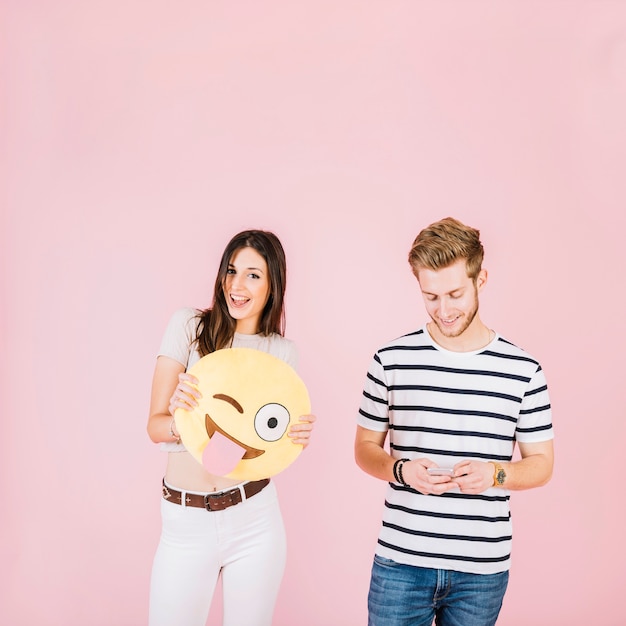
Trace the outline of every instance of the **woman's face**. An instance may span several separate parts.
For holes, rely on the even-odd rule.
[[[261,315],[269,297],[270,287],[267,264],[263,258],[254,248],[244,247],[234,253],[229,263],[223,287],[224,294],[230,315],[236,320],[236,331],[245,334],[254,334],[258,332]]]

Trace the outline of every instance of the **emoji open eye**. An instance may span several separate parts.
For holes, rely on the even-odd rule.
[[[289,425],[290,417],[288,410],[282,405],[274,403],[269,403],[260,408],[255,417],[254,425],[257,433],[261,439],[271,442],[276,441],[282,437]]]

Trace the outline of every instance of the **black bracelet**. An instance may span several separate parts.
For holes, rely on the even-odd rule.
[[[394,475],[399,483],[408,488],[409,484],[404,481],[402,467],[405,462],[410,460],[406,458],[402,458],[397,461],[394,465]]]
[[[401,482],[397,472],[397,469],[398,465],[401,461],[401,459],[397,459],[399,460],[396,460],[393,466],[393,473],[395,481],[399,483]]]

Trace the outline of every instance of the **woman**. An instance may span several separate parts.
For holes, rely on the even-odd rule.
[[[246,347],[265,351],[295,366],[297,357],[295,345],[283,336],[286,263],[282,245],[274,233],[253,230],[240,233],[231,240],[223,254],[215,284],[212,308],[202,311],[182,309],[174,314],[165,333],[154,372],[148,428],[149,437],[169,452],[161,505],[163,528],[153,567],[150,600],[150,626],[204,626],[218,576],[222,577],[224,613],[224,626],[269,626],[284,568],[286,553],[285,534],[274,483],[266,480],[245,483],[242,488],[247,497],[237,504],[230,503],[221,510],[205,510],[203,496],[235,490],[239,493],[238,481],[208,473],[185,449],[180,439],[173,412],[179,408],[188,410],[197,405],[201,394],[194,386],[198,381],[185,371],[203,356],[216,350],[233,347]],[[291,427],[289,434],[294,444],[307,445],[315,416],[309,415]]]

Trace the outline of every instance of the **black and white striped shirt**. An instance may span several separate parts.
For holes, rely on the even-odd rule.
[[[530,443],[552,439],[551,409],[545,378],[539,363],[524,351],[497,335],[490,344],[476,352],[451,352],[435,344],[425,327],[391,342],[376,353],[369,368],[357,423],[367,429],[389,433],[390,453],[395,458],[430,458],[440,466],[450,467],[464,459],[507,462],[512,458],[515,441]],[[440,495],[425,495],[395,483],[389,483],[376,554],[395,561],[416,566],[484,574],[500,572],[509,569],[511,542],[511,527],[508,490],[492,488],[476,496],[453,491]]]

